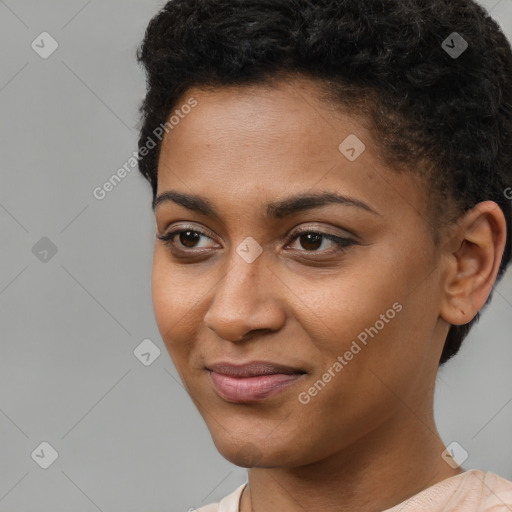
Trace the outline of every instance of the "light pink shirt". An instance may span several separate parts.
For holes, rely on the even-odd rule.
[[[476,469],[471,469],[437,483],[402,502],[382,512],[512,512],[512,482],[492,472],[486,472]],[[242,492],[247,482],[217,503],[213,503],[199,508],[196,512],[240,512],[239,505]]]

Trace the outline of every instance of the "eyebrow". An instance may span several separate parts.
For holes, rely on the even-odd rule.
[[[308,193],[295,195],[279,201],[267,203],[267,218],[272,219],[277,219],[292,215],[299,212],[332,204],[341,204],[347,206],[358,207],[376,215],[382,215],[367,204],[357,199],[352,197],[331,192],[325,192],[321,193]],[[180,205],[188,209],[199,213],[205,216],[211,216],[217,218],[221,218],[210,201],[202,197],[172,190],[168,190],[158,195],[153,201],[152,206],[154,212],[161,203],[172,202]]]

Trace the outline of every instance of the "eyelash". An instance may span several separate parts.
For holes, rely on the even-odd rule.
[[[340,237],[327,233],[310,229],[305,229],[294,233],[287,244],[294,242],[302,235],[313,234],[329,240],[335,243],[337,247],[334,251],[330,250],[324,251],[311,250],[313,251],[304,250],[298,252],[304,252],[313,254],[317,253],[331,255],[345,252],[348,247],[355,244],[354,240],[347,238]],[[175,252],[185,254],[194,252],[194,249],[176,249],[175,242],[172,240],[179,234],[186,232],[196,233],[211,239],[208,235],[198,230],[184,227],[162,235],[157,235],[156,238],[168,246]]]

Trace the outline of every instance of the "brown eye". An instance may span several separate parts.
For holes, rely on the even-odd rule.
[[[329,253],[342,251],[355,243],[353,240],[346,238],[340,237],[326,233],[313,231],[302,231],[297,233],[292,237],[291,241],[299,240],[300,247],[305,250],[300,252],[317,252],[321,253],[324,252]],[[334,244],[334,251],[328,249],[319,251],[322,246],[324,239],[329,241]]]
[[[185,246],[186,247],[190,248],[194,247],[194,246],[200,238],[202,236],[197,232],[196,232],[188,230],[186,231],[182,231],[178,234],[178,238],[181,244]]]
[[[210,239],[207,235],[199,231],[190,229],[178,229],[162,235],[157,235],[157,239],[163,242],[167,245],[177,250],[198,248],[197,245],[201,238]],[[178,243],[173,239],[177,238],[179,243]],[[203,248],[205,247],[198,247]]]
[[[322,239],[322,235],[314,233],[310,233],[308,234],[303,234],[299,235],[298,239],[300,240],[300,244],[304,249],[311,250],[317,250],[321,245]]]

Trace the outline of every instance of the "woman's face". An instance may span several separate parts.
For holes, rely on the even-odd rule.
[[[449,325],[440,318],[441,276],[440,256],[430,237],[423,186],[409,175],[395,174],[380,162],[369,134],[357,119],[332,110],[316,96],[316,85],[306,80],[293,80],[268,89],[258,86],[212,90],[190,89],[176,106],[177,110],[192,96],[198,103],[164,138],[159,162],[158,196],[172,190],[205,201],[213,213],[191,201],[185,206],[168,198],[159,201],[155,211],[157,233],[163,235],[178,229],[184,230],[167,243],[155,241],[152,280],[153,301],[157,325],[176,369],[210,431],[216,446],[223,456],[239,466],[290,467],[312,463],[353,446],[371,432],[403,432],[431,421],[431,396],[441,350]],[[208,368],[217,363],[245,364],[256,360],[303,370],[300,375],[245,379],[218,377],[213,380]],[[293,198],[327,193],[352,199],[318,205],[313,201],[294,202]],[[214,382],[224,381],[225,388],[216,388]],[[330,236],[341,238],[339,246]],[[282,203],[283,208],[267,208]]]

